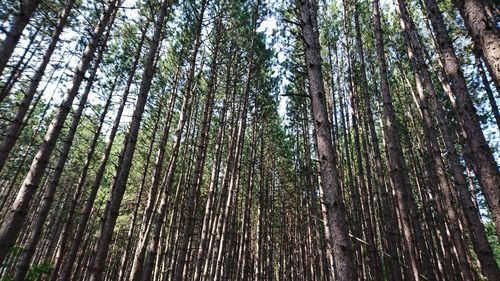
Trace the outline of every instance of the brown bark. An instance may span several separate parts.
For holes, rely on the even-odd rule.
[[[94,205],[98,190],[102,181],[108,160],[110,155],[114,140],[118,131],[121,117],[127,102],[129,93],[138,65],[145,36],[145,32],[141,39],[141,40],[134,56],[134,60],[132,64],[131,69],[128,75],[128,79],[123,93],[122,98],[113,123],[104,152],[98,166],[94,180],[90,188],[90,192],[84,205],[77,226],[73,240],[73,244],[68,252],[69,252],[64,260],[61,273],[57,280],[67,280],[70,278],[76,257],[81,244],[84,237],[84,233],[88,223],[92,209]]]
[[[369,102],[368,89],[366,83],[366,71],[363,61],[362,63],[363,87],[366,111],[366,115],[368,119],[370,139],[373,149],[375,168],[376,172],[379,176],[378,181],[379,192],[381,200],[380,205],[381,212],[380,213],[382,217],[381,221],[383,232],[383,244],[387,249],[387,251],[390,256],[386,261],[387,267],[392,280],[402,280],[403,278],[399,264],[399,260],[397,247],[395,241],[397,241],[396,219],[391,202],[392,200],[390,192],[390,188],[383,177],[384,171],[382,164],[381,155],[378,138],[375,131],[375,126],[371,112],[371,107]],[[378,0],[373,0],[373,27],[376,38],[382,40],[381,19],[380,9]],[[360,56],[363,60],[364,57],[361,40],[359,40],[358,45]],[[382,53],[378,53],[378,55],[384,55],[383,45],[382,47]],[[379,42],[381,45],[383,42]]]
[[[380,89],[382,94],[384,114],[383,125],[385,134],[391,184],[394,188],[398,211],[402,228],[403,242],[404,240],[403,250],[407,266],[408,265],[406,277],[410,280],[420,280],[418,264],[418,259],[414,246],[415,240],[410,219],[417,216],[409,205],[408,207],[406,202],[413,201],[407,174],[406,167],[403,157],[403,152],[401,146],[401,141],[396,126],[396,120],[389,87],[386,58],[385,60],[384,44],[379,16],[375,22],[375,38],[377,53],[377,57],[379,61],[380,83]]]
[[[497,164],[481,129],[477,114],[468,91],[465,79],[451,41],[447,33],[438,7],[428,1],[429,16],[435,33],[439,52],[443,60],[445,72],[450,80],[453,95],[449,96],[456,114],[462,132],[461,136],[470,150],[473,167],[482,188],[494,222],[495,222],[497,236],[500,236],[500,175]],[[492,69],[491,75],[499,89],[500,69],[500,37],[498,29],[489,25],[489,21],[484,19],[484,8],[481,1],[475,0],[466,0],[456,2],[468,26],[473,40],[484,55],[485,61]]]
[[[183,231],[183,238],[180,246],[180,250],[174,274],[173,280],[184,280],[188,277],[182,274],[184,270],[188,248],[189,239],[191,238],[195,221],[195,205],[199,195],[199,190],[202,184],[203,176],[203,172],[206,156],[206,151],[208,144],[210,130],[213,110],[214,97],[217,89],[218,60],[219,48],[221,37],[221,24],[219,21],[216,25],[215,42],[213,48],[212,60],[210,68],[210,77],[208,83],[207,93],[205,98],[204,113],[201,125],[202,129],[198,138],[197,147],[197,151],[193,176],[190,183],[187,203],[186,222]],[[203,13],[207,2],[203,1],[200,13],[200,26],[197,27],[201,29],[201,19],[203,19]],[[231,72],[230,65],[227,71]]]
[[[156,258],[160,233],[164,223],[164,219],[167,210],[169,194],[173,188],[174,178],[177,168],[177,162],[179,158],[182,136],[185,130],[185,125],[191,115],[195,82],[196,61],[201,41],[200,37],[203,17],[203,12],[205,8],[205,4],[203,4],[199,16],[195,30],[195,36],[190,61],[184,99],[175,134],[175,141],[172,148],[172,154],[170,158],[166,174],[161,185],[162,189],[155,212],[152,216],[150,225],[148,225],[144,235],[141,239],[138,247],[145,249],[146,261],[144,266],[138,256],[133,265],[130,280],[137,280],[140,278],[143,280],[149,280],[153,270],[154,262]]]
[[[431,185],[437,183],[441,188],[443,192],[443,199],[437,201],[438,213],[441,208],[441,215],[447,217],[450,228],[450,234],[454,244],[460,264],[461,271],[467,281],[473,279],[472,272],[467,260],[467,248],[461,236],[457,215],[455,211],[453,196],[454,191],[450,185],[446,177],[446,169],[439,148],[437,136],[437,131],[435,130],[430,110],[428,106],[427,95],[436,97],[430,75],[426,65],[422,51],[422,47],[420,43],[413,24],[406,7],[404,1],[399,1],[399,6],[405,37],[407,43],[409,56],[412,61],[412,68],[416,74],[417,88],[419,93],[418,102],[423,119],[424,133],[424,138],[429,151],[429,164],[426,168],[429,172]],[[446,263],[450,261],[449,254],[449,247],[445,243],[444,248],[445,255],[444,262]],[[447,240],[445,228],[440,230],[444,242]],[[441,197],[440,193],[436,189],[434,193],[437,198]],[[450,265],[445,265],[445,272],[451,270]],[[443,223],[438,223],[438,227],[443,228]],[[448,272],[449,279],[452,273]],[[427,93],[424,93],[424,88]],[[440,105],[435,105],[436,108]]]
[[[470,35],[476,47],[480,49],[484,58],[497,89],[500,88],[500,30],[494,24],[487,15],[486,10],[485,1],[481,0],[453,0],[454,4],[458,8],[467,27]],[[437,37],[443,57],[446,59],[445,71],[449,74],[451,79],[459,81],[454,76],[462,76],[458,61],[452,50],[452,44],[448,45],[450,41],[448,35],[443,38]],[[434,32],[442,32],[446,29],[440,31],[436,30]],[[434,9],[435,12],[439,12],[439,9]],[[440,13],[434,16],[440,17]],[[463,87],[460,84],[456,87]]]
[[[85,50],[71,84],[62,101],[57,112],[52,121],[49,128],[46,133],[44,141],[40,147],[35,158],[30,167],[30,170],[23,181],[22,185],[15,200],[9,209],[9,213],[3,222],[0,231],[0,261],[2,263],[8,251],[13,245],[20,231],[27,214],[29,205],[39,185],[48,164],[49,159],[55,147],[56,142],[71,107],[73,101],[84,78],[84,76],[91,62],[100,39],[111,18],[112,13],[116,10],[119,0],[115,0],[110,2],[100,20],[98,25],[95,29],[91,39]]]
[[[312,102],[313,121],[316,134],[316,141],[317,145],[321,179],[325,194],[325,204],[327,208],[327,215],[331,233],[334,238],[333,243],[333,248],[335,264],[335,276],[340,280],[355,280],[356,278],[347,227],[347,222],[346,213],[339,186],[335,164],[336,160],[331,138],[331,135],[325,101],[325,92],[323,88],[323,80],[321,70],[321,63],[317,17],[317,3],[311,2],[306,0],[301,2],[299,7],[302,24],[302,31],[304,39],[305,55],[305,60],[309,82],[309,91]]]
[[[361,186],[361,193],[363,196],[363,210],[366,215],[365,219],[366,225],[366,241],[369,243],[368,250],[371,266],[371,275],[374,280],[382,280],[382,272],[380,264],[380,257],[377,249],[375,236],[376,234],[372,219],[375,210],[370,203],[373,195],[372,178],[371,168],[368,163],[369,162],[366,144],[364,144],[364,153],[366,165],[366,174],[367,182],[366,189]],[[356,36],[356,44],[358,55],[360,61],[359,63],[361,75],[361,80],[363,96],[365,103],[363,107],[364,111],[365,122],[363,122],[366,134],[370,134],[374,146],[378,146],[373,120],[369,97],[369,92],[366,74],[365,59],[364,51],[358,12],[356,3],[354,3],[355,8],[354,15]],[[360,160],[362,155],[358,151],[358,168],[360,172],[360,177],[363,182],[363,168]],[[357,103],[360,103],[361,98],[357,99],[354,95],[355,100],[352,107],[358,107]],[[357,110],[358,115],[362,116],[361,111]],[[359,143],[359,135],[355,141]],[[375,161],[380,161],[378,158],[381,155],[377,155],[377,160]],[[380,187],[379,182],[378,181],[376,187]],[[379,174],[381,177],[382,173]]]
[[[481,77],[482,83],[490,104],[492,113],[493,115],[499,131],[500,131],[500,114],[496,99],[486,75],[486,72],[482,64],[480,56],[477,49],[474,50],[475,59],[475,63]],[[498,89],[497,87],[497,91],[498,93]]]
[[[12,68],[8,77],[4,83],[0,87],[0,102],[4,101],[11,91],[14,86],[18,81],[25,69],[29,66],[32,59],[37,52],[37,50],[42,46],[41,40],[36,44],[34,44],[42,27],[38,26],[35,31],[30,34],[29,38],[29,42],[25,48],[22,54],[17,61],[17,62]]]
[[[24,29],[30,20],[33,14],[39,5],[43,1],[39,0],[23,0],[20,5],[21,9],[13,19],[11,27],[9,31],[0,48],[0,75],[2,74],[22,34]]]
[[[54,173],[42,196],[42,201],[34,220],[31,224],[33,225],[27,244],[26,249],[22,256],[21,260],[18,265],[13,279],[17,281],[23,281],[29,268],[29,264],[39,241],[43,226],[54,198],[55,193],[65,166],[80,120],[86,105],[87,101],[89,95],[105,50],[105,44],[107,43],[117,10],[115,10],[109,25],[107,32],[101,41],[105,43],[99,49],[97,57],[94,62],[93,68],[83,93],[80,99],[77,110],[74,115],[69,129],[63,143],[64,143],[55,167]],[[115,82],[113,87],[117,85]]]
[[[92,266],[90,280],[95,281],[102,280],[102,276],[114,229],[125,190],[137,142],[137,138],[139,131],[143,113],[155,70],[155,63],[165,20],[171,4],[170,0],[164,0],[161,5],[159,14],[155,24],[155,28],[149,52],[145,64],[137,101],[122,152],[122,157],[117,170],[117,175],[112,187],[109,202],[109,207],[104,216],[104,221],[98,241],[97,251]]]
[[[214,210],[216,198],[216,189],[218,185],[222,154],[223,145],[223,141],[225,137],[226,112],[227,112],[228,95],[231,90],[229,89],[230,85],[230,80],[228,79],[226,87],[226,95],[223,100],[223,104],[220,111],[216,142],[215,145],[215,158],[211,173],[211,177],[210,182],[202,225],[201,235],[199,244],[199,248],[195,262],[194,275],[194,280],[198,281],[202,279],[203,269],[203,264],[206,258],[208,249],[210,221],[214,216]],[[229,78],[230,72],[228,72],[228,76],[226,79]]]
[[[87,154],[87,156],[72,198],[71,199],[67,208],[67,218],[63,227],[57,251],[55,255],[55,263],[50,276],[50,281],[55,281],[59,272],[65,253],[68,240],[70,233],[78,202],[81,196],[83,187],[86,181],[92,159],[94,155],[102,128],[111,103],[113,92],[111,90],[103,110],[99,119],[99,125],[90,144]],[[116,85],[117,81],[116,79],[113,85],[113,91]]]
[[[22,128],[22,124],[31,103],[37,91],[40,82],[45,73],[45,70],[47,66],[59,40],[59,37],[64,27],[67,23],[68,18],[76,0],[68,0],[64,10],[60,16],[55,29],[52,35],[50,43],[45,52],[42,61],[38,67],[24,96],[23,99],[19,105],[17,112],[9,127],[6,131],[5,136],[0,146],[0,170],[1,172],[8,158],[10,152],[14,146],[18,138]]]
[[[163,170],[167,141],[169,136],[175,103],[177,96],[178,81],[180,75],[181,67],[179,66],[176,72],[176,76],[173,90],[171,94],[166,118],[165,118],[162,130],[162,135],[159,142],[156,157],[154,171],[153,169],[152,182],[148,194],[148,199],[142,216],[143,216],[140,228],[139,238],[141,242],[135,249],[134,259],[132,263],[132,276],[138,276],[142,268],[137,265],[143,264],[148,238],[150,225],[155,205],[158,200],[158,189],[161,183],[161,177]]]

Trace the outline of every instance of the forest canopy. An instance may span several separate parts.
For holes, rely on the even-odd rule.
[[[0,281],[132,280],[375,280],[495,281],[500,279],[500,112],[500,6],[495,1],[479,0],[114,0],[19,0],[0,2]]]

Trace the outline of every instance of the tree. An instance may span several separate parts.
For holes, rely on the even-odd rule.
[[[323,81],[321,69],[321,59],[319,51],[319,41],[318,26],[316,17],[317,9],[317,3],[307,1],[303,1],[300,5],[300,11],[305,49],[305,62],[307,66],[307,70],[309,83],[309,95],[311,95],[314,126],[316,134],[316,143],[318,151],[318,157],[320,162],[321,176],[329,225],[332,237],[335,237],[333,243],[333,248],[335,263],[335,276],[341,280],[349,280],[356,279],[353,262],[350,250],[350,245],[346,226],[347,222],[345,214],[344,206],[337,179],[335,167],[335,153],[332,145],[328,117],[326,110],[325,97],[325,92],[323,88]]]

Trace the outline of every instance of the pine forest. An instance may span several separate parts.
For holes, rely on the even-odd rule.
[[[347,281],[499,281],[500,273],[500,3],[496,0],[0,0],[0,281],[216,281],[220,280]]]

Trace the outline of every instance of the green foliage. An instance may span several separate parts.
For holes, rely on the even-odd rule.
[[[30,268],[25,279],[25,281],[40,281],[47,280],[47,278],[50,274],[53,268],[53,266],[51,262],[46,260],[39,264]]]
[[[490,221],[485,224],[485,228],[488,239],[493,251],[493,253],[497,262],[497,264],[500,264],[500,244],[499,239],[496,235],[494,222]]]
[[[53,268],[53,265],[50,261],[46,260],[39,264],[30,267],[24,280],[25,281],[40,281],[47,280]],[[11,250],[13,256],[19,255],[19,254],[22,249],[22,247],[16,246]],[[10,276],[3,276],[0,280],[1,281],[10,281],[14,279]]]

